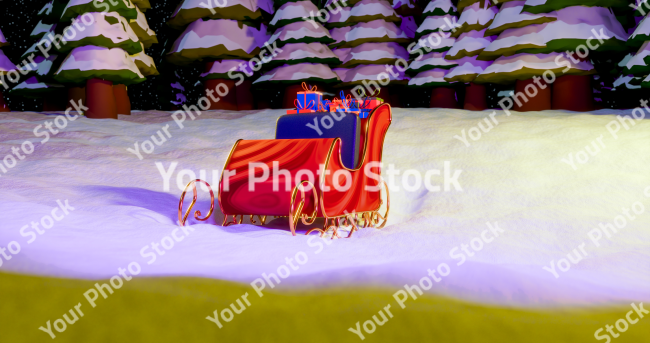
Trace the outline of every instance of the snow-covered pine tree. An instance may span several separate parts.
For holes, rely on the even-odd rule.
[[[411,87],[432,89],[429,106],[433,108],[458,108],[458,102],[454,82],[450,82],[444,79],[449,70],[458,65],[455,60],[448,60],[444,58],[455,42],[455,38],[449,37],[453,28],[450,24],[457,22],[457,10],[450,0],[431,0],[422,14],[423,18],[422,24],[417,28],[416,33],[417,44],[411,48],[412,59],[407,72],[414,75],[407,84]],[[431,42],[439,42],[439,44],[432,46]]]
[[[511,3],[510,10],[519,15],[505,18],[513,26],[500,32],[499,37],[479,54],[480,59],[494,62],[477,77],[474,82],[515,83],[515,92],[526,95],[526,101],[519,99],[514,108],[520,111],[559,109],[578,111],[588,111],[594,109],[591,79],[591,75],[596,73],[588,55],[593,51],[624,51],[627,34],[610,9],[602,6],[621,3],[619,0],[593,0],[591,6],[573,6],[575,0],[529,0],[524,3]],[[535,81],[539,82],[547,70],[553,71],[554,78],[547,72],[546,76],[553,86],[533,85]],[[595,49],[587,48],[587,40]],[[500,29],[494,27],[493,34]],[[547,22],[536,23],[541,20]]]
[[[637,87],[650,88],[650,13],[648,13],[640,22],[626,42],[629,47],[638,49],[634,54],[627,59],[622,77],[628,75],[630,87]],[[650,7],[646,1],[638,5],[649,8],[647,12],[650,12]],[[637,9],[637,14],[640,14]]]
[[[138,10],[130,0],[111,1],[107,0],[70,0],[64,9],[60,21],[76,32],[73,38],[66,37],[67,42],[58,48],[59,52],[68,54],[57,71],[54,77],[58,82],[81,86],[86,83],[86,116],[90,118],[117,118],[118,113],[130,114],[130,105],[125,86],[141,82],[146,80],[130,56],[143,53],[143,46],[138,37],[131,27],[129,21],[138,19]],[[83,31],[73,26],[84,25]]]
[[[262,23],[262,12],[273,13],[271,0],[214,0],[210,1],[198,0],[183,0],[167,24],[173,28],[184,29],[167,54],[167,61],[182,66],[197,62],[204,62],[206,71],[202,74],[205,92],[212,92],[223,84],[228,90],[227,94],[220,96],[218,102],[211,101],[209,109],[242,110],[252,109],[253,97],[250,89],[252,82],[251,78],[258,64],[254,62],[268,38],[266,26]],[[235,67],[236,73],[229,71]]]
[[[333,51],[343,63],[340,67],[333,69],[338,75],[342,82],[336,87],[353,87],[364,85],[368,92],[374,92],[373,85],[381,86],[379,96],[387,102],[397,106],[397,97],[392,98],[387,85],[405,85],[409,82],[405,72],[407,65],[396,67],[396,62],[401,60],[408,61],[409,56],[404,46],[410,43],[411,39],[401,28],[402,19],[391,6],[390,2],[382,0],[361,0],[353,4],[346,2],[353,7],[344,7],[336,13],[331,15],[327,25],[331,28],[330,33],[335,41],[329,46],[337,48]],[[333,5],[335,1],[329,1],[328,5]]]
[[[42,111],[54,111],[65,110],[66,106],[66,90],[64,86],[56,82],[53,77],[54,73],[57,69],[63,59],[53,53],[46,58],[40,50],[36,48],[36,44],[45,36],[51,34],[56,34],[55,30],[60,17],[66,4],[58,0],[51,0],[38,12],[39,22],[34,28],[30,35],[30,39],[34,40],[34,44],[22,55],[21,60],[25,61],[31,58],[37,66],[29,65],[23,68],[27,78],[9,91],[13,95],[22,96],[28,98],[43,99]]]
[[[5,46],[10,45],[1,31],[0,32],[0,75],[5,75],[11,70],[15,69],[16,67],[6,56],[2,51],[1,48]],[[0,89],[0,112],[9,112],[10,110],[6,104],[3,96],[2,91],[6,85],[2,85],[0,80],[0,86],[3,86]]]
[[[475,82],[476,77],[491,63],[478,60],[478,55],[497,37],[486,33],[487,29],[492,23],[499,9],[489,0],[461,0],[457,8],[462,11],[456,26],[451,34],[456,40],[445,56],[445,60],[457,62],[458,66],[452,68],[443,78],[449,82],[461,82],[466,84],[463,108],[469,110],[482,110],[487,108],[487,93],[486,86]]]
[[[337,65],[341,62],[326,44],[334,41],[327,30],[318,19],[318,7],[310,1],[285,1],[276,3],[277,7],[273,18],[270,22],[270,27],[274,31],[269,40],[269,44],[276,45],[282,50],[268,63],[262,67],[267,71],[253,83],[269,90],[274,85],[282,85],[284,89],[282,108],[295,108],[294,101],[298,92],[303,90],[302,82],[318,87],[317,90],[323,90],[326,85],[340,82],[338,77],[329,67]],[[315,20],[306,20],[302,18],[311,18],[315,14]]]

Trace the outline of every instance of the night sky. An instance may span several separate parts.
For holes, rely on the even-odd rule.
[[[129,86],[129,94],[133,109],[143,110],[156,109],[168,110],[168,100],[175,100],[173,90],[168,84],[179,81],[186,90],[184,93],[190,103],[194,103],[203,92],[202,84],[197,84],[203,66],[199,64],[181,68],[163,61],[164,52],[169,49],[181,32],[170,28],[165,24],[181,0],[156,0],[151,2],[152,8],[145,12],[150,28],[156,33],[159,43],[146,50],[147,54],[153,58],[161,75],[153,77],[148,77],[146,81],[140,84]],[[14,64],[19,63],[20,56],[35,42],[28,37],[40,19],[35,14],[49,1],[45,0],[18,0],[4,1],[0,0],[0,8],[4,18],[0,22],[0,28],[11,45],[3,48],[4,52]],[[42,100],[25,98],[11,95],[4,91],[4,97],[12,111],[39,111],[42,107]],[[180,78],[176,78],[176,73]]]

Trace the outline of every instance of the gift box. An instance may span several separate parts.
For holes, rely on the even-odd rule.
[[[367,118],[372,110],[373,110],[381,104],[383,103],[383,99],[375,97],[367,97],[363,99],[365,100],[359,100],[359,112],[360,110],[359,117],[362,118]]]
[[[372,110],[377,107],[381,104],[383,103],[383,99],[375,97],[366,97],[361,103],[360,108],[363,109],[367,109]]]
[[[330,105],[329,108],[329,112],[335,112],[340,109],[345,109],[343,106],[342,101],[336,98],[332,100]]]
[[[318,106],[322,101],[322,93],[316,91],[317,87],[316,86],[310,87],[304,82],[302,83],[303,91],[301,92],[297,92],[297,100],[302,104],[306,104],[306,109],[310,109],[316,111],[318,110]]]
[[[308,113],[312,113],[316,112],[316,111],[308,109],[295,109],[293,110],[287,110],[287,114],[299,114]]]
[[[370,109],[360,109],[358,114],[359,116],[359,118],[368,118],[370,113],[373,111]]]
[[[313,108],[313,101],[308,102],[306,105],[302,103],[297,99],[293,101],[296,108],[295,110],[287,110],[287,114],[311,113],[316,112],[316,110],[311,108]]]
[[[322,102],[318,104],[318,111],[316,112],[330,112],[331,103],[330,100],[323,100]]]
[[[341,91],[340,94],[341,98],[335,98],[332,101],[330,108],[330,112],[347,112],[353,105],[354,107],[354,100],[352,100],[350,93],[346,96],[345,96],[343,91]]]

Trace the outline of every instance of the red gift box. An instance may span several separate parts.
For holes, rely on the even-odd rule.
[[[287,110],[287,114],[311,113],[316,112],[317,111],[311,108],[314,106],[313,101],[309,101],[306,106],[302,106],[304,105],[297,99],[294,100],[294,105],[296,105],[296,109],[294,110]]]
[[[330,107],[330,112],[335,112],[341,110],[343,110],[348,111],[352,105],[352,103],[355,101],[351,99],[351,95],[349,93],[348,95],[344,97],[344,94],[342,90],[340,94],[341,95],[341,99],[335,98],[332,100]]]
[[[360,105],[359,108],[364,109],[372,110],[378,106],[383,103],[383,99],[375,97],[366,97],[363,101],[359,101]]]
[[[287,110],[287,114],[293,114],[308,113],[312,113],[316,112],[316,111],[309,109],[295,109],[293,110]]]

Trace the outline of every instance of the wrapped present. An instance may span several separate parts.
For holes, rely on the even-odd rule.
[[[306,103],[306,105],[302,103],[297,99],[294,100],[294,105],[296,106],[296,110],[287,110],[287,114],[312,113],[317,111],[311,108],[315,107],[314,106],[313,101]]]
[[[330,112],[331,103],[330,100],[323,100],[322,102],[318,104],[318,111],[316,112]]]
[[[359,114],[360,118],[367,118],[372,110],[373,110],[378,106],[383,103],[383,99],[376,97],[366,96],[363,101],[359,100],[358,99],[360,113]]]
[[[372,110],[377,107],[384,102],[383,99],[375,97],[367,97],[362,101],[360,101],[361,105],[360,106],[361,109],[367,109]]]
[[[370,113],[373,110],[367,109],[360,109],[358,114],[360,119],[361,118],[364,119],[364,118],[368,118]]]
[[[317,87],[316,86],[310,87],[304,82],[302,83],[303,91],[301,92],[297,92],[297,99],[300,103],[309,105],[304,108],[316,111],[318,110],[318,106],[322,101],[322,97],[323,93],[316,91]]]
[[[316,112],[316,111],[308,109],[295,109],[293,110],[287,110],[287,114],[299,114],[308,113],[312,113]]]
[[[331,102],[329,108],[329,112],[335,112],[339,109],[343,109],[343,105],[341,100],[337,98],[334,98]]]
[[[353,104],[354,100],[352,100],[351,96],[349,93],[346,97],[343,91],[341,91],[340,94],[341,99],[335,98],[333,99],[330,108],[330,112],[348,112],[348,111]]]

